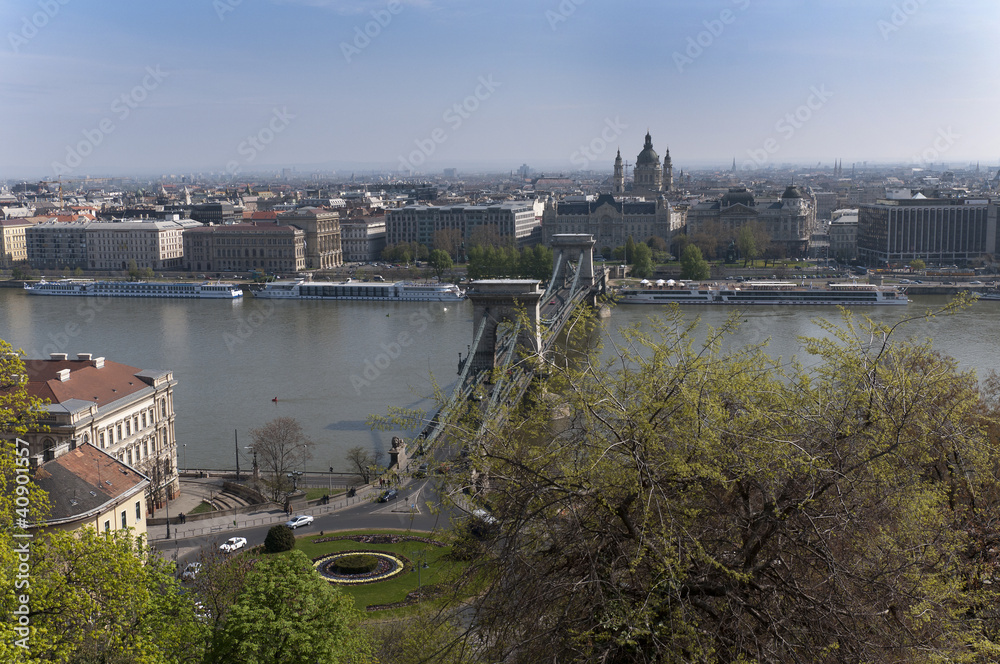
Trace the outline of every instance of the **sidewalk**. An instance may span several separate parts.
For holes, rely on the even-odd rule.
[[[223,535],[228,531],[285,522],[289,518],[284,511],[271,505],[249,513],[216,517],[180,524],[177,519],[180,512],[185,514],[222,488],[222,480],[185,478],[182,482],[181,495],[169,503],[170,521],[170,542],[214,534]],[[295,511],[295,515],[301,514],[322,515],[354,505],[372,500],[381,490],[377,487],[363,485],[358,487],[355,497],[347,498],[345,493],[325,505],[318,505]],[[147,538],[150,543],[164,544],[167,540],[167,525],[147,527]],[[155,517],[164,517],[167,511],[159,510]]]

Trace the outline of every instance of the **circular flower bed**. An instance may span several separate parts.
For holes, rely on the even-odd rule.
[[[406,566],[406,561],[397,555],[382,551],[362,550],[350,550],[326,555],[314,560],[314,566],[324,578],[333,583],[350,584],[361,584],[377,582],[393,577],[403,571]],[[361,554],[373,557],[377,560],[377,564],[370,571],[352,574],[346,574],[341,571],[337,561],[357,556]]]

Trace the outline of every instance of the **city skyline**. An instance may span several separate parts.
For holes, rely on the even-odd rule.
[[[478,5],[456,0],[324,1],[191,0],[152,6],[114,1],[95,7],[67,0],[15,0],[0,9],[3,92],[0,177],[51,179],[97,174],[200,172],[238,175],[283,167],[320,170],[389,170],[410,174],[440,173],[444,168],[514,170],[523,162],[542,172],[610,171],[618,148],[626,161],[633,162],[648,129],[661,156],[669,146],[676,168],[736,165],[741,170],[765,169],[786,164],[844,163],[996,164],[1000,156],[1000,136],[989,114],[1000,98],[987,73],[999,64],[988,40],[1000,23],[997,7],[979,0],[956,6],[913,0],[898,2],[755,0],[613,4],[584,0]]]

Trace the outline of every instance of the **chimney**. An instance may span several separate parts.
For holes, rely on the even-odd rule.
[[[92,354],[90,353],[78,353],[77,356],[77,360],[88,361],[92,360]]]
[[[68,353],[50,353],[50,360],[57,361],[63,361],[68,359]]]
[[[92,360],[92,364],[95,368],[100,369],[104,367],[105,357],[99,357]]]
[[[68,369],[62,369],[57,372],[57,376],[60,382],[65,382],[69,380],[71,371]]]

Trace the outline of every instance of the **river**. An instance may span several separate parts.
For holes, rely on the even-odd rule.
[[[315,446],[309,469],[347,470],[343,455],[352,446],[388,450],[392,436],[407,432],[375,432],[364,424],[368,413],[385,413],[389,406],[431,409],[434,382],[447,391],[454,387],[459,353],[465,354],[472,338],[472,303],[385,303],[354,301],[280,301],[245,298],[241,301],[178,299],[45,297],[29,296],[19,289],[0,289],[0,337],[27,352],[29,358],[48,357],[50,352],[89,353],[142,369],[170,369],[178,382],[175,397],[178,461],[183,468],[233,467],[238,444],[241,468],[251,467],[244,446],[251,442],[250,429],[282,415],[298,419]],[[1000,302],[979,302],[955,315],[917,322],[907,327],[912,336],[932,338],[937,349],[956,358],[964,368],[1000,369],[996,332],[1000,323]],[[787,358],[802,355],[797,336],[821,334],[814,318],[838,319],[835,307],[760,307],[745,311],[735,343],[769,342],[770,354]],[[916,297],[908,307],[871,307],[863,311],[880,321],[893,322],[945,303],[943,296]],[[617,307],[604,326],[612,338],[619,327],[643,320],[659,311],[659,306],[632,305]],[[701,317],[706,325],[720,325],[733,310],[723,307],[687,307],[684,314]]]

